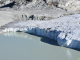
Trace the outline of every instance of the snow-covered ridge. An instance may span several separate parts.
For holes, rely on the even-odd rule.
[[[78,15],[74,15],[62,17],[60,18],[47,21],[33,21],[35,20],[31,21],[33,20],[25,21],[15,21],[5,25],[6,26],[2,26],[0,29],[2,32],[6,32],[13,31],[11,32],[21,31],[29,33],[32,33],[38,35],[44,36],[52,39],[57,40],[58,44],[61,46],[73,48],[77,48],[80,49],[80,14],[76,14]]]

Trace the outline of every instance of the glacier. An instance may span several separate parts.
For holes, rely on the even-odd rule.
[[[54,19],[46,21],[31,20],[26,20],[16,21],[9,23],[1,27],[0,26],[0,31],[3,32],[15,32],[20,31],[28,33],[36,34],[37,35],[44,36],[50,38],[54,40],[57,40],[58,45],[65,47],[73,48],[77,48],[80,49],[80,14],[75,14],[77,15],[71,15],[63,17],[56,19]]]

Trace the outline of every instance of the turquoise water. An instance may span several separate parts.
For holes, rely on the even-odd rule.
[[[56,41],[49,39],[49,38],[37,36],[28,34],[26,33],[18,32],[16,33],[7,33],[0,35],[0,60],[79,60],[80,56],[80,51],[68,48],[58,46]]]

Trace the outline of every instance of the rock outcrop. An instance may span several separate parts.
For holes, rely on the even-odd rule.
[[[73,11],[80,10],[80,0],[45,0],[45,2],[46,2],[48,6],[55,6],[60,8],[65,9],[68,11]]]
[[[23,6],[25,7],[32,8],[34,6],[34,7],[37,7],[37,5],[40,6],[42,5],[42,6],[45,5],[45,7],[52,7],[53,6],[57,8],[60,8],[66,10],[66,11],[77,11],[80,10],[80,0],[1,0],[0,3],[1,6],[6,5],[14,1],[15,2],[15,5],[14,6],[17,6],[15,8],[17,7],[17,9]],[[38,7],[41,8],[41,7]],[[32,7],[31,6],[32,6]]]
[[[12,7],[13,6],[15,2],[13,1],[8,0],[6,1],[0,1],[0,8],[8,7]]]

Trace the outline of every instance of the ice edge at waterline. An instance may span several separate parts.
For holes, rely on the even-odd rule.
[[[58,44],[58,45],[71,48],[76,48],[80,49],[80,14],[76,14],[78,15],[72,15],[63,17],[56,19],[55,19],[48,21],[30,21],[32,20],[28,21],[20,21],[14,22],[10,24],[6,24],[6,26],[1,27],[2,29],[4,27],[5,29],[0,30],[3,32],[8,32],[13,31],[11,32],[21,31],[34,34],[47,37],[53,39],[53,40],[57,40]]]

